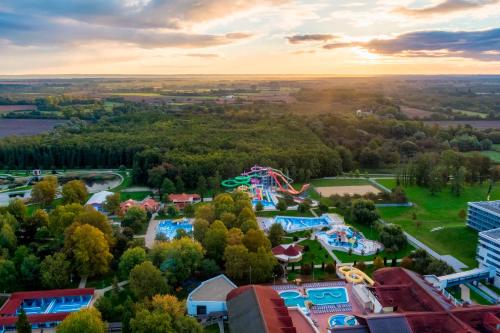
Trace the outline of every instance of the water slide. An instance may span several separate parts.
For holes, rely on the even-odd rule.
[[[369,276],[362,271],[354,267],[348,266],[339,266],[338,270],[344,277],[347,282],[356,284],[361,283],[364,281],[371,286],[375,283]]]
[[[274,180],[278,186],[279,187],[279,191],[293,195],[298,195],[304,192],[308,189],[310,185],[308,184],[304,184],[300,190],[296,190],[289,182],[289,178],[284,175],[280,172],[276,170],[272,169],[269,169],[268,173]]]

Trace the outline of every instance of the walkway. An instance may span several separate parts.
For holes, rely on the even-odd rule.
[[[82,279],[80,280],[78,288],[84,288],[86,287],[87,277],[88,276],[84,276],[80,278]]]
[[[441,260],[445,262],[449,265],[456,271],[461,271],[469,267],[454,257],[450,255],[441,255],[425,244],[413,236],[404,231],[404,233],[407,238],[409,243],[418,248],[423,249],[436,259]],[[380,218],[380,222],[384,224],[389,224],[385,221]]]
[[[158,214],[154,213],[151,218],[145,235],[144,234],[145,241],[145,245],[148,249],[152,249],[154,245],[156,238],[156,233],[157,227],[160,222],[160,220],[156,220],[156,218]]]
[[[148,192],[153,190],[149,187],[142,187],[136,186],[134,187],[130,187],[121,191],[122,192]]]
[[[477,286],[478,288],[487,294],[491,297],[497,300],[496,304],[500,302],[500,295],[499,295],[495,292],[483,284],[481,283],[480,282]]]
[[[92,300],[92,304],[94,304],[100,297],[104,296],[105,293],[113,289],[113,285],[100,289],[96,289],[94,293],[94,296]],[[121,290],[122,287],[126,285],[130,282],[127,280],[125,280],[118,283],[118,286]]]

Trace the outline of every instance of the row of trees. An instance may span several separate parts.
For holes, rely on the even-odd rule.
[[[429,188],[430,193],[433,195],[440,191],[448,184],[450,184],[450,188],[453,193],[458,196],[463,192],[464,185],[466,182],[471,184],[480,183],[490,179],[494,181],[500,179],[500,171],[497,167],[493,167],[491,160],[487,157],[479,154],[474,154],[467,156],[451,150],[446,150],[439,154],[435,153],[427,153],[419,154],[412,159],[405,165],[400,168],[397,174],[397,183],[404,186],[415,185]]]

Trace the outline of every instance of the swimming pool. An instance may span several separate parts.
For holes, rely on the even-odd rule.
[[[27,299],[23,300],[21,305],[24,310],[28,315],[40,314],[49,314],[58,313],[75,312],[81,309],[86,307],[90,304],[92,297],[91,295],[84,295],[80,296],[74,296],[52,297],[47,298]],[[20,310],[21,309],[17,310],[17,314],[19,314]]]
[[[354,316],[339,314],[338,315],[334,315],[330,317],[328,322],[331,328],[332,327],[353,326],[359,325],[358,324],[358,323]]]
[[[329,226],[332,222],[328,215],[323,215],[319,217],[301,217],[279,216],[275,216],[273,223],[277,223],[282,225],[283,229],[287,232],[292,232]]]
[[[348,303],[348,295],[346,289],[342,287],[336,288],[316,288],[306,289],[306,296],[302,295],[297,291],[285,291],[280,293],[280,297],[283,298],[287,307],[297,306],[301,307],[305,307],[305,301],[311,301],[313,305],[332,305],[337,304]]]
[[[157,235],[161,234],[165,235],[168,239],[173,239],[176,235],[178,230],[180,229],[186,231],[186,233],[190,233],[193,231],[193,227],[186,218],[182,220],[178,221],[166,220],[160,222],[157,227],[156,232]]]

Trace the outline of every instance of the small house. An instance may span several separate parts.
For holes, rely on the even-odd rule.
[[[188,315],[199,317],[208,316],[215,314],[219,315],[222,314],[225,316],[227,311],[226,300],[227,295],[233,290],[238,287],[228,278],[222,274],[203,282],[188,295],[187,300],[187,309]]]

